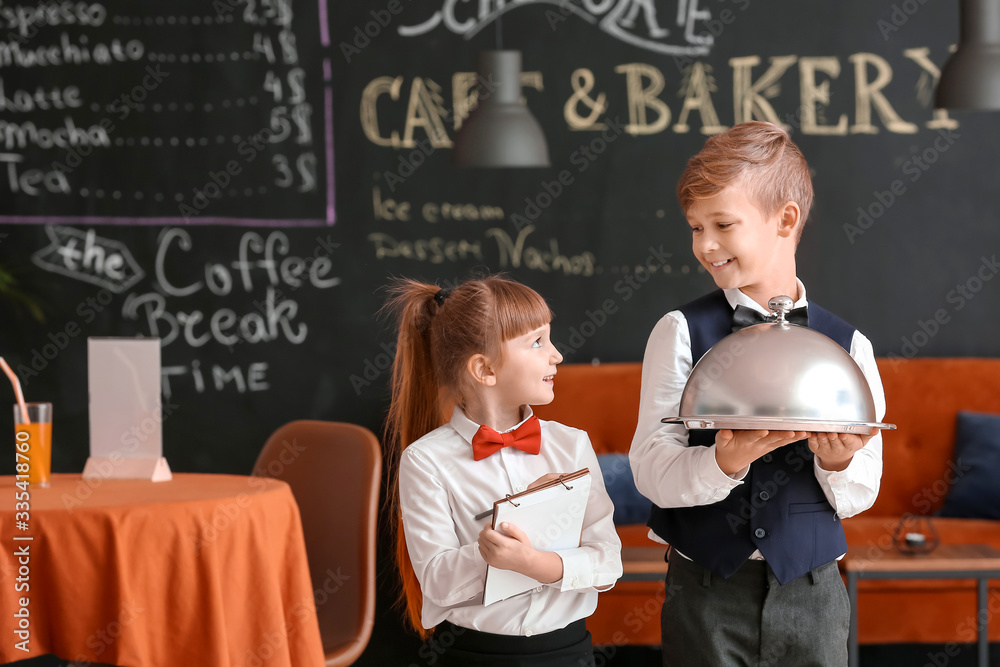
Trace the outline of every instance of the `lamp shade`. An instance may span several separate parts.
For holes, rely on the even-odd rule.
[[[1000,110],[1000,0],[960,0],[960,37],[958,47],[942,68],[935,101],[936,107],[941,108],[979,110]]]
[[[478,73],[487,90],[481,94],[479,105],[464,122],[454,141],[453,159],[456,165],[463,167],[506,168],[550,167],[548,150],[541,126],[521,101],[521,55],[520,51],[481,51],[478,60]]]

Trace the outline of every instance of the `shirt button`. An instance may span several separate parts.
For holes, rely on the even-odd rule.
[[[763,492],[760,492],[759,497],[761,500],[766,501],[770,498],[769,494],[765,491],[761,491]]]
[[[534,589],[536,593],[537,592],[542,592],[543,588],[543,586],[539,586]]]
[[[579,579],[575,577],[572,580],[571,585],[575,587],[579,585]]]
[[[765,454],[762,458],[763,462],[767,463],[771,462],[773,458],[772,454],[768,453],[769,454]]]
[[[526,629],[525,634],[526,637],[530,637],[534,634],[532,629],[528,628],[530,629]]]
[[[766,535],[766,531],[762,528],[758,528],[754,531],[754,535],[758,538],[764,538]]]
[[[522,492],[525,491],[526,486],[520,485],[516,487],[516,491],[518,492]]]

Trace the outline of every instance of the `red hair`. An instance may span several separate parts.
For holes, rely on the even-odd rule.
[[[539,294],[523,284],[497,276],[467,281],[450,291],[414,280],[399,280],[390,287],[390,297],[385,308],[395,316],[398,328],[398,338],[391,382],[391,398],[385,436],[389,452],[389,500],[397,563],[403,585],[399,603],[405,605],[406,618],[423,639],[432,633],[421,626],[422,595],[409,558],[402,528],[398,486],[398,458],[404,448],[443,423],[443,406],[447,402],[463,405],[472,388],[465,368],[470,357],[481,353],[496,364],[502,363],[503,343],[549,323],[553,317],[549,307]]]
[[[708,138],[700,152],[690,159],[677,185],[677,196],[681,206],[686,211],[697,200],[711,198],[736,182],[745,186],[750,198],[765,216],[775,215],[789,200],[797,203],[800,209],[799,236],[808,216],[813,200],[813,190],[808,165],[802,153],[785,130],[769,122],[753,121],[739,124],[725,132]]]

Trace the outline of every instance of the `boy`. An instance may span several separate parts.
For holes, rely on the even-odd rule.
[[[835,562],[848,550],[840,520],[870,508],[877,495],[882,467],[880,433],[869,435],[751,431],[688,431],[681,426],[660,424],[661,417],[678,414],[681,394],[694,363],[717,341],[732,332],[732,315],[738,306],[766,316],[770,297],[790,295],[796,308],[807,306],[807,325],[839,342],[862,368],[872,390],[878,420],[885,415],[884,397],[870,341],[847,323],[807,300],[804,286],[796,277],[795,251],[813,196],[807,162],[785,131],[770,123],[749,121],[708,139],[702,151],[689,161],[677,187],[678,197],[692,231],[692,252],[721,289],[666,314],[652,331],[644,356],[638,426],[630,449],[630,462],[638,490],[654,503],[649,521],[651,537],[670,544],[667,589],[661,619],[664,666],[729,665],[846,665],[849,603]],[[747,502],[756,510],[745,519]]]

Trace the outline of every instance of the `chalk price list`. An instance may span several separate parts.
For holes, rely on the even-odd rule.
[[[220,169],[210,170],[203,186],[191,188],[191,196],[178,199],[178,211],[188,222],[200,215],[211,215],[210,208],[216,200],[228,197],[253,197],[264,195],[283,197],[288,195],[299,196],[318,192],[317,156],[313,149],[313,106],[310,102],[306,83],[307,73],[301,65],[297,38],[292,26],[294,14],[290,0],[241,0],[236,6],[241,24],[253,31],[247,56],[264,66],[263,75],[258,80],[260,87],[250,98],[265,117],[263,124],[250,134],[232,137],[237,143],[235,153]],[[262,185],[240,189],[239,183],[261,153],[265,157],[260,161],[270,164],[270,172],[263,175]]]
[[[15,621],[14,633],[16,638],[15,648],[28,653],[30,641],[30,614],[29,607],[30,575],[31,547],[30,542],[34,538],[26,534],[30,526],[30,496],[28,476],[31,460],[29,433],[19,429],[15,436],[16,465],[15,486],[14,558],[17,568],[13,583],[15,593],[16,607],[13,613]]]
[[[69,17],[45,10],[51,2],[21,11],[15,24],[13,14],[0,17],[9,39],[0,36],[0,186],[9,202],[0,212],[4,216],[77,216],[82,211],[113,223],[172,218],[189,221],[323,218],[327,207],[321,158],[315,147],[324,145],[322,87],[306,85],[318,82],[316,20],[308,13],[297,17],[289,0],[216,0],[212,3],[189,1],[138,8],[120,0],[79,3],[80,16]]]
[[[296,37],[291,28],[292,12],[290,0],[279,0],[273,5],[265,5],[265,15],[259,19],[253,10],[255,0],[246,0],[248,6],[243,19],[249,24],[273,22],[281,27],[275,41],[264,32],[254,32],[253,49],[269,66],[263,81],[264,96],[275,105],[271,110],[269,142],[277,144],[293,140],[293,149],[300,146],[303,150],[292,156],[277,152],[271,161],[277,171],[275,184],[283,188],[292,188],[301,193],[317,190],[316,154],[309,149],[313,144],[312,120],[313,108],[307,99],[306,72],[300,65]]]

